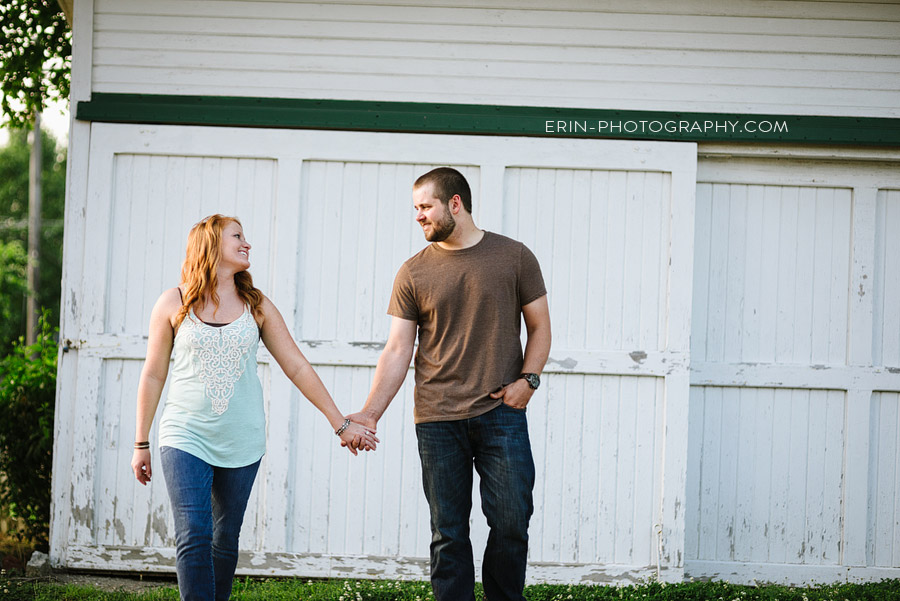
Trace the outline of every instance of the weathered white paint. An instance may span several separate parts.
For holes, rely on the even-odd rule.
[[[900,464],[900,440],[897,435],[900,430],[900,393],[882,393],[875,393],[872,403],[872,415],[870,439],[870,476],[872,480],[869,491],[867,539],[867,564],[879,567],[900,567],[900,506],[897,501],[900,497],[900,480],[897,475]]]
[[[873,298],[873,319],[876,326],[873,332],[872,361],[874,365],[900,366],[900,305],[896,302],[900,296],[900,238],[897,234],[900,230],[900,190],[877,190],[875,211],[876,229],[874,239],[874,256],[872,292]]]
[[[534,398],[529,417],[539,475],[530,559],[532,580],[626,582],[654,574],[680,581],[684,568],[684,481],[686,470],[690,307],[696,146],[595,141],[101,125],[91,127],[90,169],[85,202],[85,238],[74,238],[71,261],[82,261],[82,276],[65,294],[80,299],[62,333],[72,349],[62,356],[63,389],[71,389],[79,407],[58,425],[57,487],[71,491],[54,515],[54,560],[70,567],[171,571],[172,524],[159,465],[149,488],[136,485],[129,467],[135,395],[150,309],[160,291],[176,283],[187,229],[203,215],[216,211],[241,216],[250,242],[255,282],[275,300],[303,349],[342,408],[349,412],[362,406],[389,323],[384,312],[396,268],[425,243],[413,220],[409,188],[415,177],[437,163],[459,165],[474,186],[477,223],[525,241],[541,260],[550,295],[557,339],[543,387]],[[257,357],[267,400],[269,448],[243,525],[241,574],[426,577],[429,529],[412,424],[412,383],[408,382],[379,426],[380,451],[356,459],[340,448],[319,414],[294,391],[264,350]],[[487,526],[476,510],[472,536],[477,550],[486,542]]]
[[[306,2],[165,0],[149,3],[136,0],[98,0],[95,4],[92,90],[106,92],[248,96],[475,103],[596,108],[897,117],[900,113],[900,37],[898,5],[854,2],[709,2],[650,0],[628,3],[569,0],[552,4],[498,0],[448,4],[408,1]],[[89,1],[76,2],[76,18]]]
[[[687,574],[746,582],[759,581],[799,582],[898,577],[900,564],[893,553],[896,519],[896,402],[900,384],[896,308],[900,302],[900,279],[896,274],[895,207],[900,181],[892,164],[743,159],[730,161],[715,151],[698,168],[692,359],[691,427],[688,467]]]

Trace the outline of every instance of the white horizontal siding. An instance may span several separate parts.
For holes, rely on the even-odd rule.
[[[333,2],[179,1],[97,0],[94,11],[92,90],[102,92],[217,95],[473,103],[627,109],[876,116],[900,115],[900,6],[849,2],[732,2],[711,8],[707,3],[652,0],[636,3],[569,1],[549,9],[537,3],[481,2],[460,6]]]

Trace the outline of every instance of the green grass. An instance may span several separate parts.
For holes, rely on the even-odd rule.
[[[525,596],[530,601],[885,601],[900,600],[900,580],[886,580],[878,583],[829,585],[817,587],[797,588],[770,585],[757,587],[733,585],[720,582],[691,582],[676,584],[664,584],[651,582],[628,586],[537,585],[526,587]],[[334,580],[308,581],[297,579],[239,579],[235,584],[232,596],[233,601],[272,601],[287,600],[318,601],[424,601],[433,599],[429,583],[418,582]],[[45,580],[16,577],[3,572],[0,576],[0,599],[10,601],[178,601],[178,594],[173,585],[164,585],[141,593],[111,592],[90,587],[55,584]],[[476,599],[482,599],[480,584],[476,590]]]

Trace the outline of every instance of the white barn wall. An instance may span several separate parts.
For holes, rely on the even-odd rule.
[[[151,3],[135,0],[95,0],[91,90],[99,92],[312,98],[568,107],[612,109],[889,117],[900,115],[900,5],[857,2],[741,1],[724,2],[646,0],[630,3],[569,0],[552,4],[506,0],[461,3],[411,2],[339,2],[162,0]]]
[[[647,270],[656,250],[634,252],[661,232],[653,219],[641,230],[613,227],[585,239],[576,225],[639,219],[643,207],[618,200],[658,198],[637,182],[666,170],[606,171],[621,158],[614,153],[586,156],[578,169],[546,169],[534,164],[474,167],[466,150],[434,160],[459,164],[497,203],[475,207],[479,224],[526,239],[550,270],[556,341],[543,388],[530,414],[536,459],[548,477],[537,488],[531,579],[619,582],[655,574],[657,524],[677,525],[664,535],[684,557],[669,561],[694,576],[797,583],[897,577],[900,379],[900,281],[897,262],[900,195],[896,152],[826,149],[704,146],[698,180],[696,284],[671,307],[688,307],[685,320],[665,321],[657,303],[685,273]],[[73,100],[104,92],[423,101],[596,108],[897,117],[900,64],[897,5],[848,2],[668,2],[570,2],[549,9],[537,0],[457,3],[457,8],[400,3],[156,2],[97,0],[76,0]],[[159,153],[132,143],[159,130],[136,126],[117,143],[116,178],[104,168],[109,144],[90,145],[108,127],[75,120],[70,143],[62,333],[70,349],[60,363],[51,551],[53,563],[93,569],[171,570],[173,529],[160,473],[153,491],[135,487],[127,463],[136,384],[145,342],[141,314],[177,269],[185,231],[196,217],[221,208],[252,216],[252,241],[271,238],[267,262],[254,259],[254,276],[279,305],[336,397],[361,405],[387,322],[378,320],[395,266],[415,249],[417,232],[403,229],[403,208],[377,212],[377,228],[393,228],[391,245],[347,236],[361,260],[351,266],[307,238],[361,227],[360,214],[293,202],[324,190],[339,198],[405,199],[406,175],[426,165],[382,163],[410,150],[365,134],[347,139],[347,148],[375,139],[370,160],[333,156],[307,161],[286,150],[282,132],[267,130],[262,151],[246,133],[214,128],[179,128]],[[269,460],[257,481],[243,533],[242,574],[358,574],[421,578],[426,572],[427,514],[418,488],[410,389],[404,389],[379,429],[393,444],[358,462],[338,453],[313,412],[270,369],[264,352],[259,364],[269,404]],[[516,189],[522,182],[553,197],[546,218],[524,222],[515,208],[545,209]],[[666,412],[666,386],[687,390],[687,365],[692,386],[681,416]],[[347,500],[346,477],[365,482],[366,510],[356,513]],[[659,436],[665,422],[685,432],[675,445]],[[214,140],[224,134],[240,152],[222,153]],[[693,306],[692,348],[662,351],[686,340]],[[166,213],[162,243],[148,226]],[[594,473],[577,483],[570,471],[575,464]],[[450,42],[438,19],[448,20],[459,42]],[[576,429],[562,415],[576,414],[588,424]],[[429,83],[421,73],[439,71],[449,77]],[[304,296],[305,289],[323,282],[319,295]],[[163,254],[145,255],[144,238]],[[104,214],[111,197],[128,199]],[[476,516],[475,544],[486,535]],[[366,538],[352,536],[366,518]],[[127,223],[127,239],[112,224]],[[300,278],[277,277],[285,267]]]
[[[896,577],[900,571],[894,550],[899,514],[895,501],[897,457],[897,392],[900,387],[897,310],[900,300],[900,276],[888,266],[896,263],[895,237],[897,169],[887,164],[712,158],[700,162],[697,187],[691,409],[686,546],[686,573],[698,577],[787,582]]]
[[[203,215],[217,211],[242,216],[250,242],[255,282],[277,302],[301,347],[345,411],[361,408],[390,321],[384,313],[395,269],[425,243],[413,219],[409,188],[416,175],[441,162],[460,166],[475,186],[476,220],[486,228],[523,239],[538,255],[550,290],[558,343],[528,415],[538,476],[530,558],[532,580],[610,582],[660,575],[668,581],[683,577],[685,462],[687,456],[688,338],[691,256],[696,147],[692,144],[556,140],[511,140],[506,138],[108,125],[93,125],[85,225],[91,235],[73,242],[85,266],[81,282],[67,293],[83,298],[62,336],[73,341],[62,359],[63,369],[77,360],[79,368],[60,390],[60,407],[78,406],[78,412],[61,411],[57,426],[56,483],[70,495],[57,500],[53,524],[53,562],[73,568],[170,571],[173,565],[172,524],[160,467],[146,489],[135,482],[129,464],[135,397],[150,310],[160,291],[176,283],[187,229]],[[340,448],[318,413],[299,396],[263,350],[258,357],[266,398],[268,448],[244,524],[239,574],[427,578],[429,527],[412,422],[412,385],[408,383],[380,425],[381,450],[356,459]],[[604,296],[607,319],[583,319],[597,294]],[[473,543],[480,551],[488,536],[483,517],[473,517]],[[549,231],[522,216],[545,211]],[[589,256],[603,269],[609,287],[593,276]],[[151,432],[152,454],[157,456],[155,427]],[[392,163],[383,162],[384,148],[391,148]],[[578,235],[586,225],[596,236]]]

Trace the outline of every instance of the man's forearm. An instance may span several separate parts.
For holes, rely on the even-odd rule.
[[[533,331],[529,332],[524,353],[524,360],[522,373],[541,373],[548,359],[551,346],[551,332],[549,324],[548,325],[535,328]]]
[[[370,416],[375,420],[379,420],[403,384],[410,366],[411,352],[404,350],[393,351],[386,348],[378,360],[369,396],[361,412]]]

